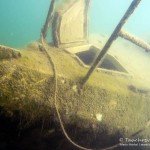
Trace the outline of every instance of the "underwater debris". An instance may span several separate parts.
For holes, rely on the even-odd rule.
[[[145,49],[146,52],[150,52],[150,44],[149,44],[142,40],[138,38],[123,30],[122,29],[119,33],[119,36],[129,41],[130,41],[140,47],[144,49]]]
[[[71,137],[76,136],[76,140],[79,144],[87,146],[87,143],[92,143],[95,139],[99,140],[107,136],[107,139],[103,146],[107,146],[112,139],[108,135],[112,135],[116,141],[109,145],[115,144],[117,140],[116,131],[121,132],[122,135],[129,135],[128,131],[122,133],[123,128],[128,125],[131,133],[135,132],[145,124],[145,120],[148,120],[149,114],[149,96],[144,96],[141,102],[141,96],[137,93],[132,93],[127,87],[133,78],[125,77],[118,74],[109,74],[105,71],[94,72],[94,79],[92,77],[84,89],[84,92],[80,95],[72,90],[72,88],[86,72],[88,68],[81,66],[80,64],[71,54],[67,53],[61,49],[54,48],[47,45],[48,53],[53,56],[58,73],[58,83],[58,93],[57,97],[59,101],[58,105],[63,119],[64,124],[68,132],[68,127],[71,125],[75,128],[79,127],[79,129],[72,133]],[[57,127],[59,123],[56,117],[54,107],[53,91],[54,89],[53,72],[44,54],[35,47],[37,49],[25,50],[21,51],[22,56],[19,60],[5,61],[1,61],[0,70],[1,71],[0,75],[0,106],[9,113],[10,111],[14,118],[17,110],[20,114],[21,126],[24,126],[24,121],[29,126],[41,120],[47,120],[44,122],[53,122]],[[104,126],[97,121],[96,116],[91,118],[91,114],[99,114],[98,112],[104,116],[103,120]],[[112,106],[112,96],[117,102],[117,106],[111,109],[105,106]],[[78,138],[81,133],[85,136],[84,131],[85,129],[88,137],[83,140],[79,140]],[[92,132],[93,130],[92,125],[97,126],[94,130],[94,135]],[[65,85],[63,80],[62,76],[65,77]],[[134,113],[134,117],[128,118],[133,115]],[[105,128],[107,124],[108,129]],[[103,133],[105,130],[107,134]],[[72,62],[69,65],[68,62]],[[70,112],[67,114],[64,112]],[[72,127],[69,132],[72,131]],[[89,135],[91,139],[88,139]],[[97,146],[100,146],[98,142]]]
[[[15,50],[15,49],[8,47],[0,45],[0,60],[7,59],[16,58],[20,58],[21,57],[21,53],[20,52]]]
[[[82,65],[70,54],[61,48],[50,47],[47,43],[45,43],[46,50],[41,46],[45,45],[39,44],[30,44],[30,50],[26,50],[22,51],[22,58],[14,61],[10,61],[0,62],[0,107],[3,107],[11,117],[15,115],[14,111],[20,113],[20,126],[24,124],[24,120],[26,121],[28,126],[42,120],[42,125],[41,130],[45,130],[44,125],[49,124],[48,128],[50,128],[50,124],[54,125],[49,129],[45,131],[50,136],[51,140],[59,137],[55,135],[55,131],[60,133],[60,125],[62,126],[63,132],[71,137],[68,141],[74,145],[82,149],[87,149],[79,146],[81,145],[85,145],[85,147],[107,147],[119,142],[119,137],[128,136],[138,130],[145,125],[145,123],[149,118],[149,97],[147,96],[143,97],[143,101],[141,101],[141,96],[137,93],[132,93],[127,86],[133,81],[127,77],[129,76],[123,77],[116,73],[112,74],[102,70],[94,73],[93,76],[85,87],[82,93],[78,94],[78,88],[77,84],[87,71],[87,68]],[[53,110],[56,106],[56,98],[58,99],[57,110]],[[129,131],[123,131],[125,126],[128,126]],[[63,126],[62,121],[58,120],[57,117],[61,117],[63,121]],[[56,117],[56,111],[59,111],[58,116]],[[61,146],[53,149],[62,149]],[[77,146],[74,141],[80,143]],[[65,140],[64,137],[60,143]],[[67,150],[70,148],[65,148],[63,149]],[[148,128],[149,124],[145,126]],[[56,130],[57,125],[59,129]],[[117,147],[118,145],[110,148]],[[46,57],[44,52],[44,50],[46,53]],[[74,147],[69,149],[75,149]],[[35,132],[32,133],[34,136]],[[96,143],[97,141],[101,142]]]
[[[84,78],[83,79],[81,83],[82,88],[83,87],[89,79],[91,75],[92,75],[94,71],[97,67],[98,65],[102,63],[109,49],[113,43],[118,37],[118,35],[122,28],[125,24],[129,18],[134,12],[136,8],[137,8],[141,1],[142,0],[133,0],[131,4],[122,18],[116,27],[106,43],[96,59],[95,60],[91,67]]]
[[[133,91],[132,92],[144,94],[149,94],[150,93],[150,89],[143,88],[139,88],[133,85],[130,85],[128,86],[129,90]]]
[[[97,121],[101,122],[102,120],[103,115],[99,113],[100,114],[96,114],[96,117]]]

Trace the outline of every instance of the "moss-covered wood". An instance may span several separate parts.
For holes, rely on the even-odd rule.
[[[7,59],[17,58],[21,57],[21,56],[20,52],[12,48],[0,45],[0,60]]]

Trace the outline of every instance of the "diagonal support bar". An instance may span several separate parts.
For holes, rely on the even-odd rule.
[[[50,22],[53,17],[55,6],[55,0],[51,0],[51,1],[48,13],[46,20],[41,32],[44,39],[46,38],[48,29]]]
[[[133,35],[125,31],[121,30],[118,35],[123,38],[129,41],[142,48],[146,50],[146,52],[150,52],[150,45],[141,39],[136,37]]]
[[[88,80],[98,65],[99,64],[101,64],[107,52],[114,41],[118,36],[118,34],[121,30],[123,26],[126,22],[128,19],[132,14],[141,1],[142,0],[133,0],[131,4],[126,12],[122,18],[112,34],[102,50],[93,64],[86,75],[82,81],[81,85],[81,89]]]

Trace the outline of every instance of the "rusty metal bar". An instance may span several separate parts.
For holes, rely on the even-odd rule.
[[[142,48],[146,50],[146,52],[150,52],[150,45],[141,39],[140,39],[129,33],[125,31],[121,30],[118,35],[123,38],[133,43]]]
[[[46,38],[49,25],[51,20],[52,20],[54,12],[55,6],[55,0],[51,0],[51,1],[48,13],[46,20],[41,32],[44,39]]]
[[[114,41],[118,36],[118,34],[123,26],[126,22],[128,19],[132,14],[141,1],[142,0],[133,0],[131,4],[126,12],[117,26],[107,42],[100,53],[95,61],[91,67],[86,75],[81,82],[81,89],[88,80],[98,65],[99,64],[101,64],[107,52]]]

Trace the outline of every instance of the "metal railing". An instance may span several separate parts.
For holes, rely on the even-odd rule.
[[[147,51],[145,52],[150,52],[150,45],[148,44],[144,41],[126,32],[122,30],[122,28],[129,18],[133,13],[142,0],[133,0],[131,4],[126,12],[122,18],[112,34],[101,51],[89,70],[86,75],[81,82],[81,88],[83,88],[83,87],[90,77],[94,71],[97,67],[99,65],[102,63],[110,47],[113,43],[118,37],[121,37],[125,39],[130,41],[138,46],[139,46],[145,49]]]

